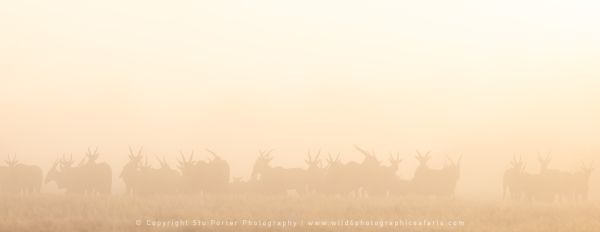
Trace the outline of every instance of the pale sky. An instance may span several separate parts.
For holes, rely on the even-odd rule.
[[[351,149],[353,143],[375,151],[381,159],[387,159],[388,152],[400,152],[405,159],[400,175],[409,178],[415,166],[415,150],[432,150],[432,165],[440,167],[446,155],[464,154],[460,194],[499,194],[502,174],[513,154],[524,154],[531,172],[537,171],[536,153],[551,151],[555,157],[551,167],[567,171],[578,169],[581,160],[600,162],[600,67],[600,3],[593,1],[362,1],[137,1],[0,1],[0,155],[17,154],[23,163],[37,164],[46,169],[58,154],[71,153],[78,159],[89,146],[99,146],[103,159],[111,164],[116,177],[127,159],[127,145],[144,146],[149,155],[166,155],[174,165],[176,152],[195,149],[198,156],[207,157],[203,149],[209,146],[230,161],[234,176],[247,177],[259,149],[276,148],[274,165],[302,168],[307,149],[343,153],[343,161],[360,160],[360,155]],[[600,186],[594,185],[594,196],[600,199]],[[596,182],[600,176],[595,172],[591,179]]]

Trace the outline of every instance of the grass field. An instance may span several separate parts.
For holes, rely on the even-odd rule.
[[[318,196],[298,197],[235,196],[184,196],[138,197],[116,196],[102,197],[51,195],[40,195],[36,196],[3,196],[0,205],[0,231],[378,231],[592,231],[600,231],[600,206],[594,203],[544,204],[522,204],[481,200],[462,199],[382,198],[358,199]],[[388,223],[383,226],[373,224],[356,226],[361,220],[365,223]],[[413,223],[425,222],[431,225],[407,225]],[[441,222],[446,223],[450,222],[455,225],[440,225]],[[330,224],[324,225],[314,225],[318,222]],[[350,225],[350,219],[354,224]]]

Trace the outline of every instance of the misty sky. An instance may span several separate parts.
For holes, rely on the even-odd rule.
[[[446,155],[464,154],[459,193],[499,194],[502,174],[513,154],[524,154],[531,172],[537,171],[536,152],[552,152],[554,159],[551,167],[570,171],[578,168],[581,161],[600,160],[600,70],[598,66],[600,50],[600,4],[593,1],[420,1],[416,3],[393,1],[375,1],[356,3],[345,1],[174,1],[22,1],[0,2],[0,156],[16,153],[22,162],[41,165],[45,170],[60,153],[73,153],[78,160],[89,146],[100,146],[101,159],[110,163],[116,177],[127,160],[127,146],[144,146],[148,155],[166,155],[173,166],[179,149],[188,152],[195,148],[198,157],[209,157],[203,149],[209,147],[228,159],[233,168],[233,176],[247,177],[259,149],[276,148],[274,165],[302,167],[307,150],[323,148],[323,154],[342,152],[343,161],[360,160],[361,155],[352,149],[352,143],[373,151],[384,161],[390,152],[400,152],[404,159],[399,175],[409,179],[416,165],[415,150],[433,150],[432,166],[440,168]]]

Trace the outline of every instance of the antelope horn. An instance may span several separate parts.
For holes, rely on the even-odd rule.
[[[164,165],[164,163],[163,162],[158,155],[155,154],[155,157],[161,166],[162,168]]]
[[[78,164],[78,166],[84,165],[83,164],[84,162],[86,157],[84,155]]]
[[[364,155],[366,156],[370,156],[370,154],[368,152],[356,145],[354,145],[354,148]]]
[[[273,151],[275,149],[271,149],[267,151],[265,156],[267,157],[270,156],[270,155]]]
[[[54,162],[52,166],[52,170],[53,168],[54,170],[59,163],[59,158],[57,158]]]
[[[185,161],[185,158],[183,153],[180,149],[179,154],[181,158],[181,161]]]
[[[209,149],[206,149],[206,151],[213,155],[215,159],[219,158],[218,154],[217,156],[216,153]]]

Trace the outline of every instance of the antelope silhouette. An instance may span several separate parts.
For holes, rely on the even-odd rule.
[[[325,171],[322,166],[322,163],[320,158],[321,150],[320,150],[312,157],[309,149],[305,162],[307,166],[306,173],[306,179],[307,191],[313,193],[320,192],[324,186],[323,185],[324,183]]]
[[[330,154],[328,155],[324,178],[323,182],[324,184],[321,190],[324,193],[329,194],[333,194],[344,195],[351,194],[358,191],[358,187],[357,180],[352,179],[352,177],[346,175],[353,170],[350,170],[359,164],[354,163],[350,167],[344,164],[343,164],[340,158],[339,152],[335,158]]]
[[[556,199],[560,200],[568,197],[570,191],[568,187],[569,183],[571,175],[570,173],[564,172],[554,169],[550,169],[549,165],[552,159],[549,152],[544,158],[538,151],[538,161],[540,165],[540,171],[537,177],[538,199],[548,201],[553,201]]]
[[[64,154],[60,160],[56,160],[49,171],[46,177],[46,182],[47,184],[54,181],[60,189],[65,189],[66,193],[75,194],[88,194],[93,195],[97,194],[106,195],[111,193],[112,179],[112,172],[110,166],[106,163],[95,163],[99,155],[96,149],[93,153],[89,147],[86,156],[87,162],[82,162],[77,166],[73,166],[74,160],[73,162],[72,154],[68,160]]]
[[[415,158],[419,161],[419,165],[415,171],[414,177],[411,182],[412,191],[419,195],[448,196],[453,196],[455,192],[455,187],[460,176],[460,163],[461,157],[458,158],[456,162],[449,158],[442,169],[433,169],[428,167],[427,163],[430,159],[429,152],[424,155],[417,151],[417,155]]]
[[[79,177],[83,176],[79,167],[73,167],[73,160],[71,154],[69,159],[66,158],[66,155],[63,155],[62,158],[56,160],[51,167],[46,176],[45,184],[48,184],[54,181],[59,189],[65,189],[66,194],[83,194],[91,192],[84,180]]]
[[[325,173],[325,180],[324,178],[325,187],[323,191],[330,194],[345,195],[352,195],[358,197],[366,196],[368,193],[367,189],[371,190],[372,194],[378,190],[380,186],[375,186],[378,180],[381,175],[382,169],[379,162],[374,154],[365,150],[355,144],[353,147],[363,155],[363,161],[360,163],[352,161],[344,164],[339,157],[339,153],[335,160],[330,154],[327,160],[328,164]]]
[[[111,194],[112,178],[112,171],[111,166],[104,162],[100,163],[97,162],[99,155],[97,146],[93,152],[89,147],[84,159],[88,159],[86,162],[82,161],[78,167],[81,169],[81,174],[80,178],[84,179],[87,184],[92,191],[101,194]]]
[[[0,168],[0,191],[8,193],[19,194],[26,194],[39,193],[41,188],[43,177],[43,172],[39,166],[22,164],[17,161],[16,156],[10,157],[10,154],[5,162],[8,166]]]
[[[371,194],[381,195],[381,183],[379,179],[382,175],[382,170],[380,164],[375,155],[374,152],[368,152],[357,145],[354,145],[354,148],[361,153],[364,157],[363,161],[360,163],[351,162],[346,165],[348,173],[346,174],[355,181],[354,186],[356,188],[357,196],[361,197],[365,197],[369,195],[368,189],[372,190]]]
[[[187,159],[181,151],[180,154],[180,159],[178,161],[178,169],[180,170],[182,177],[182,188],[185,193],[196,194],[207,194],[205,193],[218,194],[227,193],[228,191],[230,175],[230,168],[228,162],[211,150],[205,149],[213,156],[207,161],[200,161],[194,160],[194,152],[193,150]]]
[[[570,200],[585,200],[587,197],[588,185],[590,174],[593,169],[593,165],[585,165],[583,162],[581,169],[571,173],[549,168],[549,165],[552,159],[549,153],[544,157],[538,152],[538,160],[541,170],[537,173],[530,173],[526,172],[526,166],[521,157],[517,160],[515,156],[510,163],[510,167],[505,172],[503,180],[503,198],[506,198],[507,190],[510,194],[512,200],[523,200],[548,202]]]
[[[256,160],[251,175],[251,179],[256,182],[259,193],[283,195],[288,193],[295,190],[297,194],[303,194],[307,192],[306,174],[305,170],[298,168],[293,168],[271,167],[270,163],[273,158],[270,155],[271,151],[259,151],[259,156]]]
[[[160,165],[160,167],[155,169],[152,165],[148,163],[148,157],[145,157],[144,162],[140,167],[140,171],[143,182],[140,189],[140,193],[144,195],[171,194],[177,193],[180,185],[180,177],[179,172],[169,167],[165,157],[161,158],[156,155],[154,156]]]
[[[223,159],[213,151],[209,149],[205,150],[213,156],[210,158],[207,166],[208,170],[209,179],[207,179],[207,191],[211,193],[224,193],[228,192],[228,188],[230,179],[230,169],[229,165],[227,161]]]
[[[177,160],[178,162],[177,168],[179,169],[182,176],[182,190],[184,193],[193,194],[202,193],[204,189],[208,172],[207,162],[194,161],[194,151],[191,152],[187,159],[181,150],[180,152],[180,159]]]
[[[120,177],[124,182],[126,186],[126,194],[136,194],[136,191],[139,191],[141,187],[144,183],[144,179],[140,170],[143,157],[142,155],[143,147],[141,147],[136,153],[129,145],[129,161],[125,165],[122,170]]]
[[[440,180],[440,185],[442,186],[443,190],[443,194],[449,196],[453,196],[455,193],[456,186],[460,177],[460,164],[462,159],[462,155],[460,155],[454,161],[451,157],[447,157],[447,161],[445,165],[444,166],[444,170],[446,173],[446,175],[444,179],[443,177],[441,182]]]
[[[372,167],[367,173],[369,178],[364,184],[364,188],[366,192],[369,196],[385,196],[389,194],[398,190],[398,178],[395,173],[399,170],[399,166],[402,160],[399,158],[399,154],[394,155],[390,153],[389,158],[390,166],[384,166]]]
[[[575,200],[579,200],[586,201],[588,198],[589,184],[589,180],[592,172],[595,168],[592,162],[587,166],[583,161],[580,170],[579,170],[572,174],[572,178],[571,178],[573,198]]]
[[[510,167],[504,172],[503,179],[503,199],[506,198],[506,194],[510,194],[510,197],[514,200],[519,200],[524,197],[526,188],[527,188],[525,178],[526,177],[525,170],[526,165],[523,161],[521,155],[518,160],[514,155],[510,163]]]

